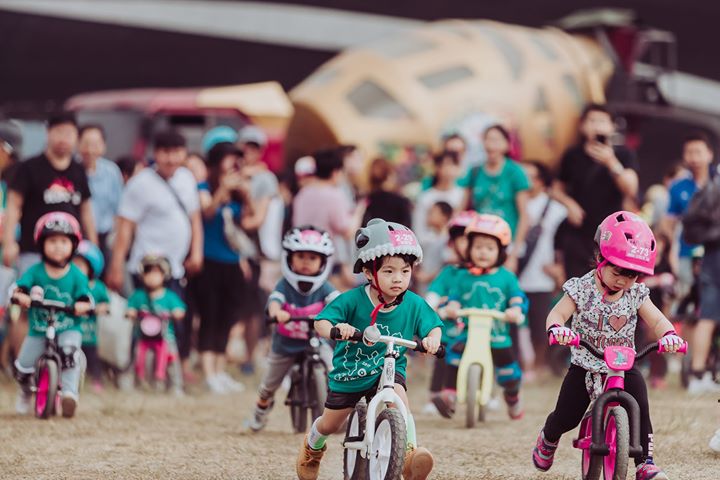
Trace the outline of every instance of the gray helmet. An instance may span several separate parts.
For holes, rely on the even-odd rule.
[[[415,234],[407,227],[398,223],[388,222],[382,219],[375,218],[368,221],[367,225],[356,232],[355,239],[355,248],[353,252],[354,273],[361,273],[363,263],[382,257],[403,254],[408,254],[416,257],[416,265],[422,261],[423,253]]]

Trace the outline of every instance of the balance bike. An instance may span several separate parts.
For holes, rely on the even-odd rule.
[[[407,437],[406,427],[407,411],[402,399],[394,392],[395,378],[395,363],[400,354],[396,346],[405,347],[423,353],[427,353],[420,342],[411,341],[396,337],[382,335],[375,325],[366,328],[364,332],[357,331],[348,341],[364,341],[368,344],[384,343],[387,345],[380,380],[377,391],[368,404],[362,401],[358,403],[349,418],[346,435],[343,442],[344,454],[344,480],[400,480],[404,465]],[[332,327],[330,334],[331,339],[340,340],[341,336],[338,327]],[[436,354],[437,358],[442,358],[445,352],[442,345]],[[375,428],[366,428],[369,424]]]
[[[640,360],[652,352],[665,353],[664,349],[659,342],[648,345],[638,353],[632,348],[619,346],[607,346],[602,352],[593,345],[577,335],[569,345],[577,347],[581,345],[596,358],[604,360],[609,370],[604,383],[603,393],[591,403],[580,424],[579,437],[573,440],[573,446],[582,450],[582,458],[581,471],[583,480],[599,480],[601,476],[605,480],[626,480],[629,457],[637,458],[643,455],[640,439],[640,411],[636,400],[624,390],[625,372],[631,369],[636,361]],[[684,354],[687,350],[687,342],[677,351]],[[550,344],[558,343],[551,335]]]
[[[494,320],[505,321],[505,313],[497,310],[474,308],[466,308],[458,311],[458,317],[468,317],[468,336],[459,366],[457,380],[457,403],[466,405],[466,415],[465,424],[467,428],[473,428],[478,420],[484,423],[486,414],[486,408],[491,398],[493,386],[493,363],[490,346],[491,342],[491,332]]]

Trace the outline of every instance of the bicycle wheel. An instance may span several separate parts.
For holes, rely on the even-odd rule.
[[[327,394],[327,370],[323,364],[315,364],[312,369],[312,377],[310,383],[307,388],[307,392],[311,396],[310,400],[311,408],[311,422],[322,415]]]
[[[602,457],[593,455],[588,448],[582,450],[582,454],[581,471],[583,480],[599,480],[600,476],[602,473]],[[592,433],[592,416],[589,410],[583,418],[579,433],[579,439],[591,437]]]
[[[478,399],[482,370],[481,364],[473,364],[468,368],[467,375],[466,412],[466,421],[465,423],[467,428],[472,428],[475,426],[479,413],[476,416],[476,407],[478,407]]]
[[[627,473],[629,457],[629,422],[627,413],[623,407],[615,407],[608,410],[605,425],[605,442],[608,444],[610,452],[607,456],[603,457],[603,466],[604,480],[625,480]]]
[[[304,401],[303,382],[299,370],[292,369],[291,374],[292,383],[285,403],[290,407],[291,422],[295,433],[305,433],[307,429],[307,410],[303,405]]]
[[[375,480],[400,480],[404,463],[407,437],[405,420],[399,410],[392,408],[387,408],[378,415],[375,424],[375,433],[368,457],[368,478]]]
[[[344,480],[365,480],[367,477],[368,460],[362,457],[359,451],[345,448],[343,454],[343,468]],[[366,422],[367,406],[364,402],[360,402],[355,406],[355,410],[350,415],[346,431],[346,439],[350,437],[360,437],[364,435]]]
[[[35,415],[39,418],[47,419],[54,414],[56,401],[59,373],[58,365],[54,359],[45,359],[40,362],[37,372],[37,386],[35,394]]]

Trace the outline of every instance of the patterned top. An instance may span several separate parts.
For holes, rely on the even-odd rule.
[[[571,278],[563,286],[563,291],[576,303],[576,310],[572,318],[571,328],[585,339],[593,344],[599,349],[603,349],[609,345],[624,346],[634,348],[634,337],[638,319],[638,310],[649,294],[649,290],[644,283],[636,283],[617,300],[612,302],[603,300],[603,294],[595,282],[595,269],[580,277]],[[607,367],[604,362],[596,358],[583,347],[572,348],[571,363],[594,373],[607,373]]]

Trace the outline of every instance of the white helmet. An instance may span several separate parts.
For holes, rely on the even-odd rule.
[[[285,234],[282,243],[283,250],[281,262],[282,274],[295,290],[304,295],[309,295],[318,290],[327,279],[332,268],[329,258],[334,252],[333,243],[328,233],[311,226],[294,227]],[[291,259],[290,254],[295,252],[311,252],[319,254],[322,258],[322,264],[319,272],[314,276],[296,274],[291,268],[290,263]]]

